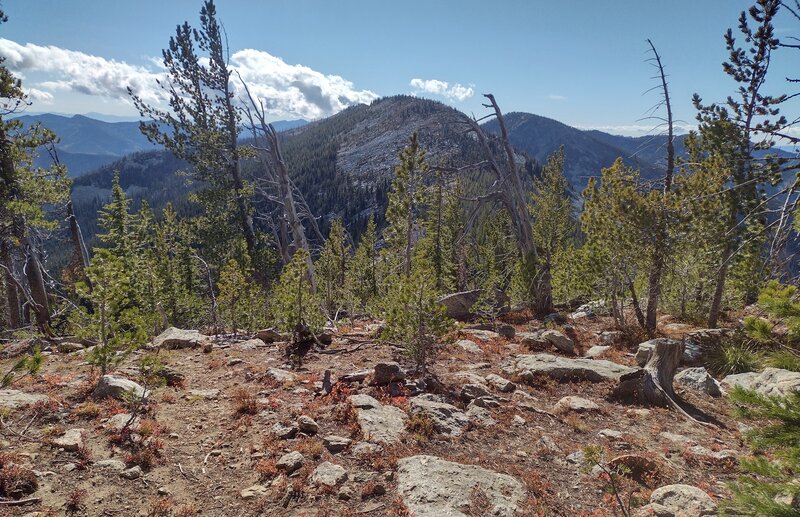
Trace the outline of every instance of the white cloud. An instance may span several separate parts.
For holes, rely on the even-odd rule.
[[[52,104],[53,98],[54,98],[51,93],[34,88],[26,88],[26,93],[30,101],[34,103],[48,104]]]
[[[549,94],[546,99],[557,101],[566,101],[567,97],[562,95],[554,94]]]
[[[575,125],[576,128],[586,130],[599,130],[611,134],[629,136],[644,136],[651,135],[666,134],[666,127],[662,125],[657,126],[654,124],[631,124],[627,125]],[[687,133],[692,130],[696,130],[698,126],[689,124],[675,124],[674,129],[677,134]]]
[[[281,59],[266,52],[252,49],[245,49],[231,55],[231,64],[239,73],[254,96],[264,99],[271,113],[278,116],[298,116],[308,119],[315,119],[333,114],[353,104],[368,103],[378,98],[377,94],[368,90],[355,90],[353,83],[337,75],[326,75],[303,65],[291,65]],[[238,90],[242,90],[239,80],[233,83]]]
[[[473,96],[474,92],[472,87],[466,87],[458,83],[451,85],[447,82],[435,79],[426,80],[417,78],[413,78],[409,83],[411,87],[415,89],[415,93],[423,92],[442,96],[451,100],[463,101]]]
[[[24,45],[0,37],[0,54],[6,58],[6,65],[18,75],[28,71],[44,73],[49,79],[35,84],[38,98],[46,101],[55,99],[52,92],[67,91],[129,103],[128,86],[147,103],[163,105],[167,97],[156,81],[164,78],[164,70],[157,59],[146,59],[153,69],[53,46],[41,46],[29,43]],[[251,49],[244,49],[231,54],[231,65],[248,84],[253,95],[265,100],[270,115],[281,118],[287,117],[313,119],[331,115],[353,104],[370,102],[379,96],[370,90],[356,90],[352,83],[337,75],[325,75],[306,66],[289,64],[267,52]],[[244,93],[237,76],[233,78],[233,87],[241,97]]]
[[[35,71],[53,75],[54,79],[37,84],[39,88],[52,91],[63,90],[128,101],[127,87],[130,86],[134,92],[148,102],[157,102],[165,98],[154,83],[158,75],[143,67],[53,46],[41,46],[29,43],[23,46],[13,41],[0,38],[0,54],[6,58],[6,65],[13,71],[18,72]]]

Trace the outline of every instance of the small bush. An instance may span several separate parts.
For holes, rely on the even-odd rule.
[[[179,507],[175,512],[175,517],[196,517],[199,513],[199,512],[193,503],[186,503]]]
[[[68,494],[66,502],[66,512],[69,514],[74,514],[83,511],[85,508],[83,503],[89,493],[84,489],[74,489]]]
[[[769,355],[765,363],[766,366],[797,372],[800,372],[800,357],[794,352],[786,349],[782,349]]]
[[[20,462],[16,455],[0,453],[0,495],[6,497],[17,499],[34,492],[38,489],[38,483],[34,472],[19,465]]]
[[[91,401],[88,401],[81,404],[75,408],[72,412],[75,417],[80,418],[90,419],[94,419],[103,414],[103,407],[96,403]]]
[[[709,356],[707,363],[708,368],[714,373],[721,376],[756,371],[760,369],[763,365],[763,356],[756,346],[748,342],[744,342],[732,340],[721,344],[717,347],[713,349]]]
[[[261,482],[270,481],[276,477],[279,473],[278,469],[274,460],[270,459],[263,459],[257,462],[254,469],[259,476],[259,481]]]
[[[171,499],[165,497],[161,497],[154,502],[151,506],[148,512],[148,517],[171,517],[172,511],[173,503]]]
[[[258,413],[258,405],[256,397],[245,389],[241,388],[235,392],[233,397],[235,408],[235,413],[237,416],[248,415],[254,415]]]
[[[434,436],[436,432],[434,423],[431,417],[423,414],[416,414],[411,416],[406,422],[406,428],[408,432],[419,437],[424,441]]]

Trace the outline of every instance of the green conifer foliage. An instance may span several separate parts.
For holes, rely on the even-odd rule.
[[[595,294],[611,302],[618,324],[624,324],[623,300],[630,295],[637,304],[637,279],[645,259],[651,255],[650,242],[646,237],[653,222],[652,206],[647,197],[637,190],[639,175],[638,171],[626,166],[620,158],[611,167],[603,169],[599,184],[592,178],[583,194],[585,199],[585,207],[581,220],[592,255],[590,259],[597,263],[602,274],[595,280]],[[644,328],[644,314],[638,309],[637,314],[640,324]]]
[[[430,363],[435,357],[444,336],[451,326],[451,321],[445,315],[443,306],[437,302],[437,292],[435,288],[435,281],[431,274],[431,264],[420,258],[413,268],[411,276],[407,277],[401,276],[390,289],[385,313],[386,325],[383,335],[384,340],[402,345],[407,356],[414,361],[419,371],[424,374]]]
[[[435,175],[435,180],[429,191],[427,203],[427,212],[424,223],[425,234],[419,245],[430,262],[435,281],[435,289],[441,293],[454,292],[457,281],[457,254],[458,242],[463,226],[463,215],[458,197],[460,190],[460,184],[448,185],[441,170],[437,169]]]
[[[250,280],[251,272],[234,259],[230,259],[220,273],[218,285],[218,305],[223,324],[231,330],[237,332],[242,329],[246,331],[252,331],[265,326],[266,298],[257,284]]]
[[[306,251],[301,249],[295,251],[291,261],[284,268],[271,294],[271,313],[274,325],[284,331],[294,331],[298,324],[306,325],[313,331],[319,331],[325,323],[325,318],[321,310],[317,295],[313,294],[307,276]]]
[[[141,310],[131,300],[130,274],[123,259],[107,249],[95,249],[95,254],[86,273],[91,283],[91,289],[84,283],[78,283],[75,288],[80,296],[90,301],[93,309],[91,312],[82,307],[73,317],[73,326],[80,337],[93,340],[98,343],[87,356],[87,361],[100,369],[101,374],[105,374],[126,358],[129,353],[145,343],[147,336],[147,319]]]
[[[425,159],[425,151],[420,147],[416,132],[410,138],[409,144],[400,153],[400,165],[396,168],[386,213],[386,219],[388,226],[384,232],[384,238],[386,242],[385,255],[387,262],[396,265],[398,271],[407,277],[411,275],[411,270],[414,246],[421,232],[419,222],[425,203],[425,188],[424,181],[429,169]]]
[[[379,289],[377,245],[376,227],[374,217],[370,216],[365,230],[359,242],[347,273],[347,281],[348,291],[351,293],[355,310],[367,314],[372,309],[371,304],[380,294]]]
[[[558,274],[555,270],[559,268],[558,259],[562,257],[566,249],[574,240],[576,226],[570,194],[570,185],[564,174],[564,150],[563,145],[557,152],[551,155],[540,176],[535,178],[529,207],[532,217],[532,229],[539,259],[539,266],[536,277],[538,290],[544,291],[543,297],[550,299],[548,303],[552,306],[553,276]],[[524,291],[532,293],[533,288],[529,287]]]
[[[342,223],[341,219],[334,219],[331,225],[330,233],[316,262],[318,292],[323,302],[323,306],[328,318],[332,321],[336,320],[340,311],[350,305],[346,281],[350,267],[351,251],[346,232]]]

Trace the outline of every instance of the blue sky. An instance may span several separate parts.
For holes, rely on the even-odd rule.
[[[738,16],[751,2],[736,0],[645,0],[499,1],[406,1],[402,2],[341,0],[246,1],[217,0],[218,14],[228,34],[233,61],[263,97],[276,99],[274,118],[312,118],[328,115],[353,102],[365,102],[377,96],[412,93],[440,100],[468,113],[482,114],[480,93],[493,92],[504,111],[525,111],[547,116],[575,126],[597,128],[616,133],[637,134],[653,124],[640,120],[657,100],[656,94],[642,94],[655,84],[648,58],[646,39],[653,39],[668,69],[676,117],[689,125],[695,121],[690,95],[698,91],[707,101],[724,99],[735,87],[720,68],[726,56],[722,35],[727,28],[736,26]],[[116,2],[102,0],[6,0],[3,4],[10,22],[0,27],[0,50],[10,67],[22,75],[36,102],[31,111],[128,115],[135,113],[123,96],[127,81],[158,99],[150,89],[158,68],[154,62],[180,22],[198,23],[199,0]],[[782,77],[797,74],[800,52],[785,51],[775,54],[772,85],[779,92],[788,91]],[[800,36],[800,24],[785,12],[776,25],[779,37]]]

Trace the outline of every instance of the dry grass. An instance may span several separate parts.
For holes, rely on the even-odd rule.
[[[235,416],[254,415],[258,413],[259,407],[256,396],[243,388],[239,388],[233,393],[234,412]]]

